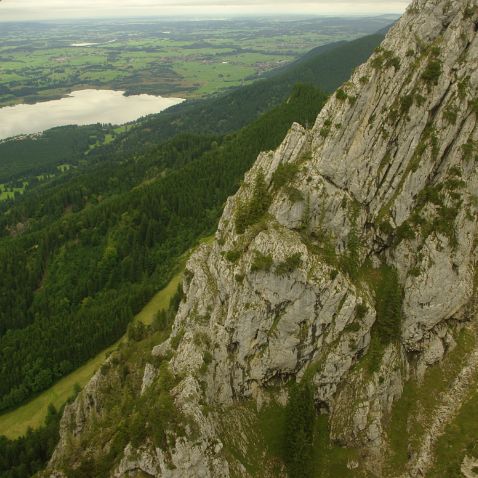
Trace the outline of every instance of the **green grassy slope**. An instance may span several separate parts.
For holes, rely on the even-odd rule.
[[[54,405],[56,409],[60,409],[74,392],[76,386],[83,387],[98,369],[111,351],[115,350],[124,337],[120,341],[98,354],[84,365],[62,379],[50,388],[26,404],[8,413],[0,415],[0,434],[10,439],[14,439],[25,434],[29,428],[35,429],[44,422],[50,404]],[[147,305],[136,316],[134,320],[150,325],[158,311],[168,309],[170,301],[176,292],[182,277],[181,272],[174,276],[166,287],[155,295]]]

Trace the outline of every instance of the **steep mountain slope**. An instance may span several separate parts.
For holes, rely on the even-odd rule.
[[[478,166],[478,1],[415,0],[375,53],[326,104],[310,131],[295,123],[277,151],[261,154],[236,195],[228,200],[213,244],[202,246],[187,264],[182,300],[169,339],[154,348],[152,355],[135,345],[115,353],[65,413],[61,426],[61,439],[45,476],[279,477],[336,476],[460,476],[461,468],[471,476],[476,457],[477,430],[471,427],[459,441],[445,475],[440,474],[443,449],[440,436],[453,436],[453,427],[474,401],[477,382],[475,329],[477,324]],[[328,416],[328,426],[321,426],[323,416]]]

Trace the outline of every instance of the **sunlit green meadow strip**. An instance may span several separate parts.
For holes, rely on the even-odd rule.
[[[4,435],[13,440],[26,433],[29,428],[35,429],[42,425],[46,416],[49,405],[53,404],[57,409],[61,408],[74,393],[75,388],[84,386],[99,368],[109,354],[118,347],[121,342],[127,337],[123,336],[119,341],[100,353],[81,367],[62,379],[50,388],[29,402],[8,413],[0,415],[0,435]],[[135,316],[134,320],[142,322],[147,325],[151,324],[159,311],[168,308],[171,299],[175,294],[182,279],[185,263],[196,248],[192,248],[179,259],[176,273],[165,288],[158,292],[144,308]],[[214,240],[214,236],[209,236],[199,240],[199,244],[209,244]]]
[[[0,435],[4,435],[11,439],[21,436],[30,428],[34,429],[42,425],[47,413],[48,406],[52,404],[59,410],[74,393],[75,387],[83,387],[99,368],[106,358],[126,338],[124,337],[113,345],[100,353],[81,367],[62,379],[50,388],[29,402],[12,411],[0,416]],[[134,319],[148,325],[152,323],[157,312],[168,307],[170,300],[175,293],[182,278],[182,271],[174,276],[166,287],[155,295],[152,299]]]

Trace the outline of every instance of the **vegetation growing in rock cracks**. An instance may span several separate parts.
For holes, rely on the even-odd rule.
[[[299,170],[299,166],[295,163],[281,163],[277,168],[272,177],[272,182],[274,189],[279,189],[284,186],[291,183]]]
[[[255,251],[255,255],[251,267],[251,272],[257,272],[262,271],[269,272],[273,264],[273,257],[269,254],[264,254],[259,251]]]
[[[253,194],[251,198],[240,204],[236,211],[235,220],[236,231],[240,234],[243,234],[247,228],[257,223],[269,208],[271,202],[271,198],[266,184],[263,171],[259,171],[255,179]]]
[[[284,276],[291,273],[297,269],[302,265],[302,255],[299,253],[294,253],[283,261],[278,264],[276,268],[276,273],[280,276]]]
[[[442,66],[439,60],[434,59],[430,60],[427,66],[422,75],[422,79],[429,85],[435,85],[437,84],[442,72]]]

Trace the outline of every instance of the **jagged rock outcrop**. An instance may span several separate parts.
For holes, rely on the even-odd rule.
[[[363,451],[360,466],[381,476],[380,468],[387,445],[387,418],[410,376],[422,377],[428,367],[442,360],[454,346],[456,329],[476,322],[478,218],[478,5],[476,1],[416,0],[373,55],[327,103],[310,131],[295,123],[278,151],[261,154],[236,195],[228,200],[213,243],[201,246],[187,264],[184,283],[185,298],[181,304],[169,339],[155,348],[153,354],[177,380],[169,391],[186,424],[182,434],[168,433],[167,446],[154,446],[149,438],[135,446],[129,443],[122,459],[111,468],[111,477],[133,476],[140,470],[147,476],[179,477],[280,476],[284,471],[272,471],[266,458],[256,475],[243,461],[251,444],[253,416],[242,407],[232,419],[237,433],[232,438],[223,419],[229,408],[251,402],[260,408],[272,399],[285,404],[290,381],[311,382],[318,411],[329,414],[331,440]],[[83,431],[87,420],[101,420],[102,412],[90,396],[94,381],[66,411],[62,424],[62,439],[48,470],[61,469],[65,463],[76,463],[66,442],[74,442]],[[154,384],[165,371],[148,364],[137,393],[155,394]],[[433,457],[417,452],[410,462],[410,476],[424,475]]]

